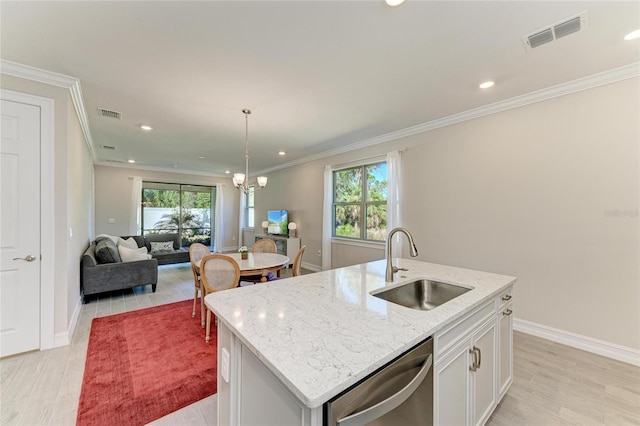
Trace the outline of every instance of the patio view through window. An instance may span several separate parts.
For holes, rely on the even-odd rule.
[[[179,233],[182,246],[188,246],[197,241],[211,247],[214,213],[215,187],[151,182],[143,182],[142,189],[142,224],[143,234],[164,233]]]
[[[334,171],[333,181],[334,187],[334,236],[357,239],[379,241],[386,240],[387,210],[387,162],[378,163]]]

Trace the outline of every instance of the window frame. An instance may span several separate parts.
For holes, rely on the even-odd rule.
[[[189,231],[201,230],[205,232],[195,234],[200,235],[206,235],[206,230],[210,233],[208,237],[210,247],[213,246],[215,230],[215,193],[220,189],[215,185],[189,184],[148,180],[142,182],[141,195],[140,221],[141,225],[140,231],[142,235],[157,233],[170,233],[174,232],[178,233],[181,247],[188,247],[183,242],[189,238]],[[178,220],[177,229],[169,228],[154,228],[155,224],[150,228],[145,226],[145,207],[144,203],[145,195],[145,190],[168,191],[174,191],[178,194],[177,206],[170,208],[178,210]],[[209,219],[207,222],[209,226],[197,227],[185,227],[183,219],[184,215],[184,211],[192,208],[184,206],[184,199],[183,197],[185,192],[202,193],[209,193]]]
[[[387,239],[373,239],[367,238],[367,208],[370,206],[388,205],[388,193],[384,201],[367,201],[368,195],[369,184],[366,172],[368,168],[383,164],[387,165],[386,159],[335,168],[332,172],[332,238],[353,242],[368,243],[384,243]],[[361,176],[361,199],[358,201],[350,201],[340,202],[336,201],[336,177],[338,173],[349,170],[355,170],[360,168]],[[339,206],[343,207],[350,206],[357,206],[360,210],[358,224],[359,222],[359,236],[355,237],[336,235],[336,211]],[[388,167],[386,179],[388,185]]]

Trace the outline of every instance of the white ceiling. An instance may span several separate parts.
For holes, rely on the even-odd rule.
[[[111,160],[135,159],[137,166],[216,175],[244,169],[245,120],[241,110],[250,107],[249,140],[251,174],[275,168],[329,151],[482,106],[638,62],[640,58],[640,41],[623,41],[624,35],[640,27],[640,1],[594,1],[408,1],[400,7],[390,8],[380,0],[363,1],[244,1],[8,2],[0,2],[1,35],[0,54],[3,59],[79,78],[98,164]],[[521,37],[586,10],[589,25],[582,31],[527,52]],[[120,121],[97,116],[98,106],[123,113]],[[495,80],[496,86],[484,91],[477,87],[484,80]],[[145,133],[137,127],[144,123],[156,128]],[[116,146],[116,151],[103,150],[102,145]],[[279,149],[288,152],[285,157],[278,156]]]

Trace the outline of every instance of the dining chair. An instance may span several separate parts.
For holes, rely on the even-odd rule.
[[[194,297],[192,317],[195,317],[196,311],[196,306],[198,295],[200,292],[201,306],[201,326],[205,327],[204,295],[202,289],[200,275],[195,263],[211,253],[208,247],[201,243],[192,243],[189,248],[189,256],[194,278]]]
[[[306,245],[303,245],[299,250],[295,256],[292,268],[292,275],[295,277],[299,275],[301,275],[301,266],[303,254],[306,248]]]
[[[238,263],[231,257],[219,254],[211,254],[204,257],[201,262],[200,269],[201,283],[204,290],[204,296],[213,292],[225,290],[237,287],[240,279],[240,269]],[[206,311],[206,336],[205,341],[208,343],[210,339],[210,333],[211,311],[204,304]]]
[[[254,243],[251,248],[251,253],[277,253],[277,248],[275,243],[272,239],[262,238]]]

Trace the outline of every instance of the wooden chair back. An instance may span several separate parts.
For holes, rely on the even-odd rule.
[[[240,269],[238,263],[231,257],[219,254],[211,254],[206,256],[202,259],[200,269],[201,281],[205,289],[205,294],[237,287],[240,279]]]
[[[275,243],[273,240],[266,238],[262,238],[254,243],[251,248],[251,253],[277,253],[277,248]]]
[[[194,276],[194,282],[197,288],[200,283],[200,278],[198,274],[196,266],[196,262],[202,259],[211,253],[208,247],[201,243],[192,243],[189,248],[189,252],[190,262],[192,267],[192,271]]]
[[[303,245],[299,250],[296,255],[293,263],[292,270],[292,274],[294,277],[300,275],[301,275],[301,265],[303,254],[306,248],[306,245]]]

